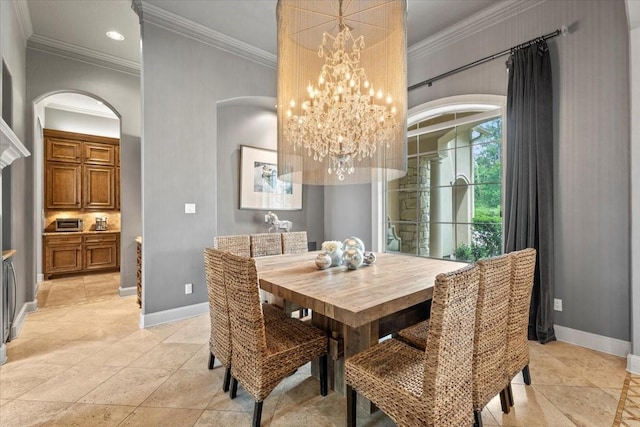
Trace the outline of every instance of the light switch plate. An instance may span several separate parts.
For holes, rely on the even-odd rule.
[[[192,203],[185,203],[185,213],[189,214],[190,213],[196,214],[196,205]]]
[[[190,283],[186,284],[185,285],[185,294],[187,295],[192,293],[192,284]]]
[[[554,298],[554,310],[557,311],[562,311],[562,299]]]

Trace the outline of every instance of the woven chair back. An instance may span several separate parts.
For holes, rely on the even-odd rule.
[[[479,271],[477,265],[470,265],[459,270],[445,274],[439,274],[436,278],[432,300],[430,324],[425,355],[423,394],[429,425],[440,424],[455,414],[466,417],[472,412],[472,362],[476,304],[479,282]],[[450,425],[457,425],[454,420]]]
[[[489,259],[477,261],[480,273],[476,314],[473,363],[473,404],[475,410],[480,410],[509,383],[506,370],[506,342],[511,280],[512,258],[507,254]]]
[[[257,257],[282,254],[282,242],[281,233],[262,233],[260,234],[254,234],[250,235],[251,257]]]
[[[211,326],[210,349],[212,354],[219,359],[222,365],[228,367],[231,362],[231,343],[230,324],[226,290],[224,280],[224,262],[223,258],[224,252],[215,249],[205,248],[204,253],[205,273],[206,277],[210,312]]]
[[[251,256],[250,247],[250,239],[249,235],[230,235],[228,236],[218,236],[214,237],[214,248],[222,251],[229,252],[235,255],[244,256],[248,257]]]
[[[282,238],[282,250],[283,254],[289,254],[304,253],[308,251],[307,231],[301,231],[299,232],[289,232],[281,234]]]
[[[528,248],[523,250],[512,252],[508,255],[512,257],[512,274],[507,335],[507,372],[508,378],[512,378],[529,363],[528,336],[529,312],[536,262],[536,249]]]
[[[264,320],[259,297],[256,266],[254,258],[241,257],[226,253],[224,256],[225,278],[229,307],[232,349],[232,374],[248,389],[259,388],[254,383],[259,380],[261,369],[267,354]]]

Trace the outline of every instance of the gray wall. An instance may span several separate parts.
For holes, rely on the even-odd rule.
[[[3,230],[2,238],[7,240],[17,252],[13,259],[14,265],[17,273],[16,314],[22,309],[24,303],[33,299],[28,290],[33,282],[32,268],[33,250],[29,237],[28,228],[32,223],[33,216],[24,209],[33,193],[26,179],[29,172],[28,167],[30,157],[17,159],[1,173],[10,177],[8,185],[3,184],[2,195],[3,202],[8,201],[11,211],[5,211],[2,219],[3,223],[8,222],[11,226],[11,230]],[[13,2],[0,2],[0,53],[12,76],[12,101],[13,106],[12,129],[16,135],[30,151],[32,151],[26,140],[26,131],[27,127],[25,117],[27,105],[25,101],[26,85],[24,39],[21,33]],[[3,244],[3,248],[8,247]]]
[[[341,241],[351,236],[359,237],[365,245],[366,251],[371,248],[372,240],[371,185],[367,184],[362,184],[358,185],[336,186],[327,186],[324,191],[325,195],[324,223],[325,227],[325,240],[337,240]],[[381,228],[385,225],[381,223]]]
[[[240,146],[244,145],[273,150],[277,150],[277,119],[274,107],[276,98],[265,98],[249,97],[219,103],[217,110],[217,141],[221,142],[217,148],[217,180],[220,190],[216,192],[217,206],[217,235],[245,234],[267,232],[269,225],[263,220],[267,211],[239,209]],[[324,236],[323,211],[324,207],[323,188],[315,186],[303,186],[303,210],[285,211],[275,211],[281,220],[292,220],[294,231],[306,230],[309,242],[317,242],[318,249]]]
[[[45,128],[80,133],[116,138],[120,138],[120,121],[116,118],[110,118],[68,111],[55,108],[45,108]]]
[[[211,245],[213,237],[217,232],[218,195],[229,191],[229,182],[218,183],[216,168],[218,147],[228,142],[218,140],[216,102],[242,96],[275,96],[276,71],[147,22],[143,20],[142,37],[143,138],[142,143],[144,298],[143,312],[147,314],[208,301],[207,297],[202,256],[204,247]],[[184,214],[184,203],[196,203],[196,214]],[[184,295],[185,283],[193,283],[193,294]]]
[[[27,98],[29,106],[46,95],[64,91],[74,91],[87,94],[92,94],[102,99],[120,114],[121,126],[121,287],[134,287],[136,283],[136,250],[134,242],[135,237],[141,235],[141,221],[140,202],[141,196],[140,173],[140,143],[141,121],[140,94],[140,77],[38,51],[27,48]],[[26,188],[35,189],[33,178],[35,163],[32,156],[28,159],[28,172],[25,177]],[[34,210],[33,200],[29,200],[24,209],[18,213],[30,219]],[[34,229],[29,222],[27,241],[32,242],[34,238],[39,238],[41,229]],[[32,129],[28,128],[29,136],[25,144],[33,154],[35,148],[41,152],[43,147],[33,147]],[[28,283],[30,300],[34,298],[31,284],[35,282],[35,262],[31,261],[34,270]],[[34,119],[30,108],[27,112],[29,124]],[[31,189],[28,194],[30,199],[34,196]]]
[[[544,1],[520,15],[508,19],[410,64],[409,69],[409,83],[413,84],[559,28],[563,24],[570,25],[571,35],[549,41],[553,67],[555,163],[554,167],[555,195],[555,297],[563,299],[563,312],[555,312],[556,324],[626,341],[630,338],[629,321],[630,219],[629,116],[629,72],[628,35],[624,2],[620,0],[580,1]],[[506,94],[507,80],[505,57],[437,82],[430,88],[421,88],[410,93],[409,108],[440,97],[472,93]]]

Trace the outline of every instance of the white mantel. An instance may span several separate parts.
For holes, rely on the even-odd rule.
[[[22,157],[28,157],[30,153],[15,134],[13,131],[1,117],[0,119],[0,170],[11,164],[15,160]]]

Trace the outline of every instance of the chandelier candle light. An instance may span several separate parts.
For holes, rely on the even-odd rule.
[[[407,109],[406,54],[406,0],[292,0],[291,0],[279,0],[277,7],[278,29],[278,170],[281,179],[298,183],[322,185],[365,183],[383,179],[390,180],[402,177],[406,172],[406,113]]]

